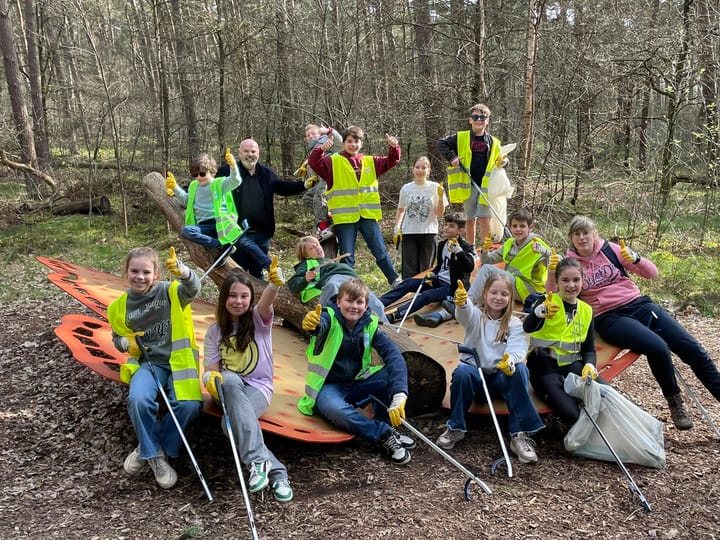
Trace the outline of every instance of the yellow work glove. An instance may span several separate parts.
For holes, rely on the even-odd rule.
[[[559,257],[555,248],[554,247],[551,249],[551,253],[549,259],[548,270],[551,272],[555,272],[556,269],[559,262]]]
[[[305,189],[310,189],[315,186],[318,182],[320,178],[316,175],[314,175],[304,181],[304,185]]]
[[[166,189],[166,194],[171,197],[175,196],[174,195],[174,189],[176,188],[177,184],[176,180],[173,174],[169,170],[166,175],[165,183]]]
[[[468,297],[467,292],[463,284],[462,280],[457,280],[457,288],[454,295],[454,302],[457,307],[461,307],[466,305]]]
[[[190,273],[189,268],[177,259],[176,253],[174,247],[170,247],[169,250],[170,254],[165,263],[166,267],[173,276],[181,279],[185,279],[189,277]]]
[[[431,287],[433,283],[433,280],[437,277],[435,273],[431,271],[428,271],[424,277],[425,284]]]
[[[549,291],[544,301],[536,306],[534,310],[535,315],[540,318],[551,319],[556,315],[560,308],[560,306],[552,302],[553,293]]]
[[[489,232],[488,234],[484,239],[482,246],[482,251],[489,252],[492,247],[493,243],[492,239],[492,236]]]
[[[392,242],[396,249],[398,249],[399,245],[402,240],[402,231],[398,229],[394,231],[394,233]]]
[[[511,377],[515,372],[515,362],[513,358],[507,353],[505,353],[500,361],[495,366],[506,375]]]
[[[322,306],[318,303],[314,311],[309,311],[303,319],[302,324],[302,329],[306,331],[311,332],[316,329],[320,322],[322,310]]]
[[[217,388],[218,383],[223,385],[224,381],[222,374],[217,371],[211,371],[203,373],[203,383],[205,387],[212,397],[219,400],[219,396]]]
[[[278,265],[278,257],[274,256],[269,267],[268,279],[269,283],[275,286],[280,287],[285,284],[282,269]]]
[[[463,251],[461,247],[457,238],[452,238],[447,241],[446,246],[447,249],[449,253],[454,254],[455,254],[459,253]]]
[[[231,169],[236,167],[236,161],[231,151],[230,152],[230,148],[226,148],[225,154],[225,158],[226,162],[229,166]]]
[[[598,372],[595,366],[589,363],[586,363],[582,370],[581,378],[583,382],[589,382],[588,377],[592,380],[596,380],[598,376]]]
[[[500,156],[496,161],[496,167],[502,167],[504,168],[508,163],[508,158],[507,154]]]
[[[440,183],[438,186],[437,191],[438,199],[442,201],[444,196],[444,188],[442,184]]]
[[[621,250],[621,255],[625,261],[631,264],[635,264],[639,262],[641,258],[639,255],[630,248],[626,246],[625,241],[621,239],[619,243]]]
[[[122,336],[117,342],[117,347],[120,352],[127,352],[130,356],[134,358],[139,359],[141,355],[141,351],[139,347],[135,338],[137,336],[143,336],[145,332],[135,332],[126,336]]]
[[[387,410],[390,422],[393,427],[397,427],[401,425],[403,420],[405,417],[405,404],[407,400],[407,395],[404,393],[398,393],[393,395],[391,403]]]
[[[293,176],[303,179],[305,179],[307,175],[307,170],[308,160],[305,160],[301,165],[299,168],[294,171]]]

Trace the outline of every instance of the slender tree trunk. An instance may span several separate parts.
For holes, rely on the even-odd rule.
[[[289,2],[285,0],[276,0],[276,50],[278,63],[277,68],[277,82],[278,100],[280,107],[279,115],[281,128],[286,132],[294,125],[293,92],[290,81],[292,64],[290,56],[291,51],[288,42],[292,33],[290,26],[291,15]],[[295,138],[290,136],[280,137],[282,170],[285,175],[294,169],[294,154]]]
[[[485,5],[484,0],[477,0],[474,22],[474,37],[475,41],[474,46],[474,74],[471,91],[474,98],[473,102],[485,102],[489,99],[485,74],[486,44],[486,28]]]
[[[197,129],[197,115],[193,90],[188,72],[194,63],[187,51],[185,43],[187,36],[182,6],[180,0],[171,0],[172,20],[174,35],[176,71],[182,97],[187,135],[187,141],[188,159],[200,153],[200,140]]]
[[[38,43],[38,35],[36,5],[34,0],[25,0],[24,4],[25,10],[25,34],[27,49],[27,74],[29,79],[31,95],[34,140],[39,166],[43,169],[48,169],[50,165],[50,157],[47,134],[47,126],[43,94],[43,90]]]

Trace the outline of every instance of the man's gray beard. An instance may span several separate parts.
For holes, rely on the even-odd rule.
[[[255,167],[258,162],[257,160],[253,161],[249,161],[241,160],[241,162],[243,165],[247,170],[251,170],[255,168]]]

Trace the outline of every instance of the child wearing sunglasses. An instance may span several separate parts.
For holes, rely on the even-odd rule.
[[[491,171],[497,166],[505,166],[506,158],[500,154],[501,141],[487,132],[491,114],[487,104],[475,104],[469,111],[470,130],[460,131],[444,139],[437,140],[437,151],[448,160],[448,195],[450,203],[463,203],[466,219],[466,239],[471,245],[475,246],[476,226],[479,227],[480,238],[485,238],[490,231],[491,210],[488,204],[488,183]],[[468,173],[473,181],[468,183]]]
[[[230,176],[214,178],[216,170],[215,160],[207,154],[203,153],[192,159],[190,166],[190,174],[193,178],[186,192],[178,185],[173,175],[169,170],[166,177],[166,191],[168,196],[177,197],[182,206],[186,208],[185,223],[181,233],[182,237],[209,249],[220,249],[221,254],[242,235],[243,231],[237,222],[238,216],[231,192],[243,183],[238,168],[232,153],[227,148],[225,157],[230,169]]]

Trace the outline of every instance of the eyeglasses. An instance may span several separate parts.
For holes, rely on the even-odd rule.
[[[471,117],[473,121],[483,120],[481,121],[483,121],[487,119],[488,117],[488,115],[482,114],[472,114]]]

